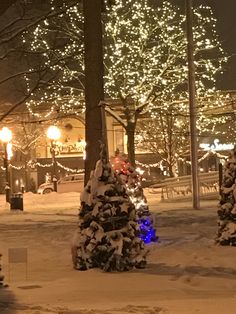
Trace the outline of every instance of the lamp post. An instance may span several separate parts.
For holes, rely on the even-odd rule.
[[[56,141],[60,138],[61,134],[61,132],[58,127],[54,126],[50,126],[47,131],[47,136],[51,141],[51,146],[50,150],[52,158],[53,168],[53,174],[52,178],[54,191],[57,192],[57,166],[55,152],[56,145],[55,141]]]
[[[0,139],[3,143],[4,149],[4,159],[5,177],[6,182],[5,184],[6,202],[10,202],[10,189],[11,185],[10,182],[10,178],[8,166],[8,161],[10,156],[8,154],[7,145],[12,139],[12,134],[11,130],[6,127],[3,127],[0,131]]]
[[[188,47],[187,45],[188,65],[188,74],[189,96],[189,101],[190,123],[190,137],[191,159],[192,185],[192,193],[193,209],[200,209],[200,197],[199,189],[198,166],[198,156],[197,152],[198,148],[197,139],[197,129],[196,124],[197,116],[196,95],[195,78],[194,55],[193,27],[192,25],[193,21],[192,14],[192,0],[185,0],[186,12],[186,27],[187,39]]]

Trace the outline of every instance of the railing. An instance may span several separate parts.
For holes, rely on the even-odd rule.
[[[187,197],[192,195],[192,187],[191,176],[181,176],[183,177],[169,178],[164,180],[160,183],[153,185],[148,188],[149,193],[160,194],[162,200],[167,199],[180,198]],[[207,195],[219,193],[219,171],[214,171],[216,172],[202,173],[199,174],[199,181],[200,195]]]

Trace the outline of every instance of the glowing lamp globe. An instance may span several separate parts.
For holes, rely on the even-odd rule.
[[[55,141],[59,139],[61,136],[61,132],[59,128],[55,126],[50,126],[47,131],[47,137],[52,140],[56,140]]]
[[[10,129],[6,127],[3,127],[1,131],[0,132],[0,137],[1,141],[5,143],[9,143],[12,139],[12,133]]]

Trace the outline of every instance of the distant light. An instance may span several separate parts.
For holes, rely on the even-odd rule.
[[[50,126],[47,131],[47,137],[52,140],[57,140],[61,137],[61,133],[60,129],[56,126]]]
[[[2,142],[7,143],[11,141],[12,139],[12,132],[9,128],[5,127],[3,127],[1,131],[0,129],[0,138]]]
[[[137,166],[136,170],[141,176],[144,172],[145,171],[140,168],[138,167]]]
[[[13,157],[13,153],[12,144],[11,143],[7,143],[7,159],[9,160]]]

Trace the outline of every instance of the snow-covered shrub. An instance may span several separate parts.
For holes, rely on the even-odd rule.
[[[2,255],[0,252],[0,288],[3,287],[4,283],[3,285],[4,276],[3,276],[1,271],[2,269],[1,259]]]
[[[95,170],[91,172],[90,178],[81,196],[81,207],[79,213],[79,223],[77,231],[74,237],[72,248],[72,255],[74,267],[79,270],[84,270],[95,267],[99,267],[105,271],[123,271],[131,269],[134,267],[139,268],[145,267],[147,251],[142,240],[138,236],[139,227],[136,218],[135,208],[128,195],[124,184],[120,178],[114,172],[111,167],[110,163],[106,161],[104,152],[102,152],[101,159],[97,162]]]
[[[218,233],[216,241],[222,245],[229,245],[236,246],[236,147],[232,151],[229,158],[224,165],[223,182],[221,188],[221,196],[218,213],[219,218],[218,225]]]

